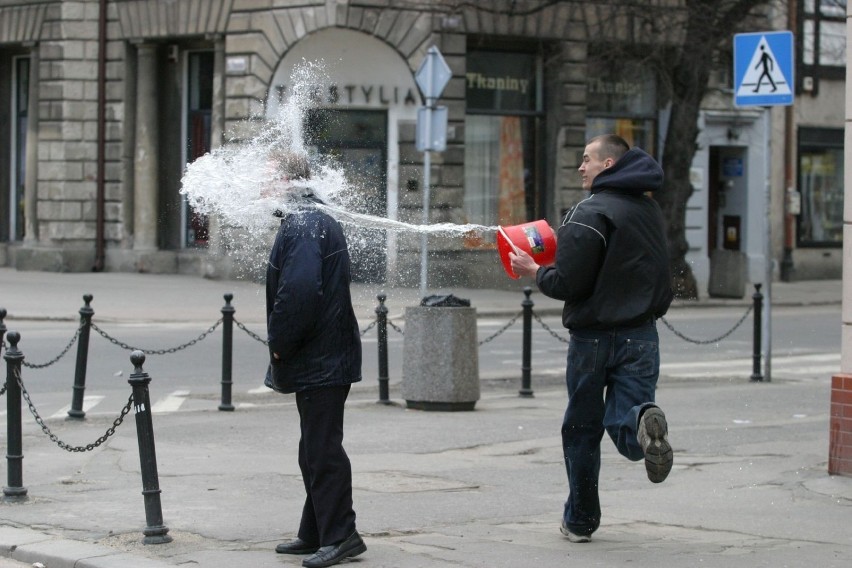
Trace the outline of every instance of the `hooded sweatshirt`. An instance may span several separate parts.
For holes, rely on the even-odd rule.
[[[638,326],[665,314],[673,297],[663,219],[659,204],[644,193],[660,190],[664,174],[655,160],[639,148],[632,148],[610,167],[597,175],[593,181],[590,196],[569,210],[557,232],[557,249],[555,265],[540,268],[536,276],[537,285],[543,294],[565,302],[562,315],[563,325],[570,329],[606,329]]]

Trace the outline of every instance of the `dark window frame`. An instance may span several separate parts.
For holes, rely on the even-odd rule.
[[[811,151],[821,149],[839,149],[842,154],[844,147],[844,130],[840,128],[808,127],[800,127],[797,134],[797,186],[802,193],[800,197],[803,204],[807,198],[803,190],[801,163],[803,155]],[[842,241],[826,241],[806,240],[802,239],[803,227],[803,214],[796,215],[796,248],[842,248]]]
[[[846,67],[845,62],[841,65],[829,65],[820,63],[821,37],[821,22],[832,22],[845,25],[846,19],[845,0],[813,0],[816,9],[812,12],[806,11],[806,2],[800,1],[797,8],[796,53],[797,68],[796,72],[797,94],[807,93],[813,96],[818,95],[820,79],[837,80],[846,80]],[[805,44],[805,31],[806,23],[812,23],[814,39],[813,48],[813,63],[806,65],[804,60]],[[843,5],[843,16],[835,16],[827,14],[823,7],[827,1]],[[802,89],[807,77],[811,83],[809,90]]]

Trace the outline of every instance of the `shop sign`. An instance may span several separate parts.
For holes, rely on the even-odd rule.
[[[418,105],[418,98],[413,88],[386,85],[366,84],[346,84],[342,85],[333,84],[329,85],[316,85],[309,90],[309,97],[313,103],[325,105],[354,105],[377,106],[395,106],[399,105],[414,106]],[[286,85],[276,85],[274,89],[278,103],[282,102],[287,90]]]
[[[536,76],[536,58],[535,54],[473,51],[467,54],[466,87],[467,111],[476,111],[527,112],[536,110],[537,91]]]

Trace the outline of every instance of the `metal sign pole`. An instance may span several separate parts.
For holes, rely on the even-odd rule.
[[[764,292],[763,328],[764,378],[765,382],[771,382],[771,300],[772,296],[771,291],[773,272],[773,267],[771,233],[771,122],[771,107],[765,107],[764,114],[764,140],[765,162],[765,205],[766,209],[764,218],[765,228],[765,275]]]
[[[764,360],[764,381],[771,382],[771,291],[774,265],[772,253],[771,222],[771,106],[794,105],[794,61],[794,40],[792,32],[788,30],[742,33],[734,35],[734,106],[764,107],[764,126],[765,224],[765,239],[764,248],[765,266],[764,285],[765,289],[762,325],[764,331],[762,341]],[[770,92],[763,87],[772,87]]]
[[[428,274],[428,235],[426,227],[429,223],[431,180],[431,151],[444,151],[446,144],[447,108],[434,105],[452,76],[452,72],[437,47],[431,46],[415,75],[415,79],[426,101],[426,105],[418,110],[418,118],[416,140],[417,149],[424,152],[423,190],[422,217],[423,231],[421,235],[421,267],[420,290],[421,298],[426,294]],[[431,123],[436,119],[436,125]]]
[[[425,231],[425,227],[429,222],[430,184],[431,156],[429,150],[424,151],[423,196],[423,219],[424,231],[421,235],[421,267],[420,290],[420,298],[425,297],[427,286],[428,260],[428,236]],[[427,111],[427,118],[431,113]]]
[[[421,299],[425,296],[427,287],[428,273],[428,236],[425,230],[425,226],[429,224],[431,157],[428,141],[431,142],[431,118],[434,99],[430,97],[433,89],[433,61],[434,57],[431,53],[427,54],[426,68],[427,96],[426,105],[425,135],[428,142],[424,152],[423,194],[423,203],[422,222],[425,231],[421,234],[421,262],[420,295]]]

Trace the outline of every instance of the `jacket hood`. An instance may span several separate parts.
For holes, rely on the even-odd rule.
[[[662,187],[663,179],[663,171],[659,164],[648,154],[639,148],[635,147],[627,151],[611,168],[606,169],[596,176],[591,187],[591,193],[595,193],[604,189],[615,189],[634,194],[639,194],[649,191],[656,191]]]

